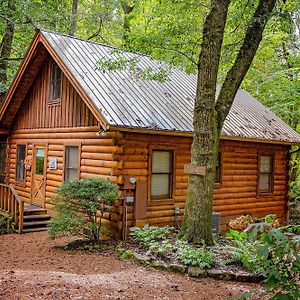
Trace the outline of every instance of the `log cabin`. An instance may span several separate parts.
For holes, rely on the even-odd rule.
[[[147,68],[159,70],[163,64],[140,54],[118,51],[111,47],[50,31],[39,30],[34,38],[0,109],[0,131],[1,135],[0,178],[3,182],[0,187],[0,207],[2,212],[9,213],[19,225],[20,232],[39,230],[48,221],[36,215],[52,212],[52,197],[62,183],[71,180],[98,176],[107,178],[118,184],[120,189],[120,199],[104,217],[104,222],[115,237],[125,236],[130,226],[157,225],[171,225],[182,220],[187,192],[188,176],[184,167],[189,164],[193,130],[193,105],[196,87],[196,76],[175,68],[170,71],[167,81],[141,80],[140,70]],[[260,217],[275,212],[282,222],[286,221],[288,209],[289,173],[289,151],[292,145],[300,145],[300,136],[279,118],[244,90],[239,89],[222,131],[214,195],[214,211],[220,213],[222,231],[230,220],[244,214]],[[121,70],[104,70],[99,67],[99,61],[112,60],[121,55],[126,61],[138,61],[134,71],[125,68]]]

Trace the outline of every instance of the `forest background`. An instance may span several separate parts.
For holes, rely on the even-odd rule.
[[[197,72],[197,61],[201,47],[203,23],[209,9],[209,0],[134,0],[130,1],[108,0],[0,0],[0,101],[4,98],[7,91],[37,29],[41,28],[60,32],[97,42],[114,46],[126,50],[150,55],[154,58],[166,61],[170,64],[183,69],[187,72]],[[262,41],[249,71],[242,83],[242,87],[250,93],[279,116],[294,129],[300,133],[300,0],[283,0],[278,2],[274,12],[264,32]],[[218,77],[221,82],[231,66],[242,42],[248,22],[257,4],[258,0],[236,0],[231,2],[229,17],[226,24],[225,36]],[[291,195],[294,202],[300,201],[300,153],[296,147],[293,151],[292,162],[293,167],[291,178],[293,182],[291,186]]]

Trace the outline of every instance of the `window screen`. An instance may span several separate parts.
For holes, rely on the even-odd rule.
[[[26,145],[17,145],[17,158],[16,175],[16,180],[18,181],[22,181],[22,183],[25,179],[25,163],[26,149]]]
[[[259,158],[259,167],[258,186],[258,191],[261,193],[272,192],[273,186],[273,156],[271,155],[260,155]]]
[[[69,181],[78,179],[78,162],[79,156],[78,158],[79,152],[78,147],[76,146],[68,146],[66,147],[65,156],[65,181]]]
[[[61,92],[61,71],[59,67],[54,63],[52,63],[51,66],[51,74],[50,91],[50,95],[49,102],[57,102],[60,100]]]
[[[170,199],[172,196],[172,155],[172,151],[152,151],[152,168],[151,191],[151,199]]]

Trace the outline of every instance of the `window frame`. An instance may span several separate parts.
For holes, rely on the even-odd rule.
[[[69,144],[64,144],[64,149],[63,160],[64,164],[63,169],[63,182],[66,182],[66,176],[67,166],[66,162],[67,158],[67,148],[70,147],[77,147],[78,151],[77,164],[77,178],[75,179],[79,180],[80,179],[80,175],[81,171],[80,172],[81,164],[81,143],[76,143],[72,144],[68,143]]]
[[[274,176],[275,156],[273,152],[258,152],[257,160],[257,195],[260,196],[265,196],[272,195],[274,191]],[[266,173],[267,172],[262,172],[260,171],[261,163],[261,157],[263,156],[269,156],[270,158],[270,172]],[[269,182],[270,182],[268,190],[261,190],[259,186],[261,173],[262,174],[269,174]]]
[[[0,153],[3,149],[5,153],[5,158],[3,162],[2,161],[0,161],[0,183],[5,183],[6,177],[7,176],[6,173],[7,164],[8,152],[7,150],[8,146],[8,142],[6,141],[1,141],[0,144]],[[3,167],[3,171],[5,172],[1,173],[1,168]],[[1,180],[1,176],[2,176],[4,180],[2,182]],[[4,146],[3,148],[2,150],[2,146]],[[3,164],[3,166],[2,167],[2,162]],[[0,158],[1,159],[1,156]]]
[[[18,185],[25,186],[26,182],[27,171],[25,167],[25,161],[27,154],[28,147],[27,143],[19,143],[21,144],[16,144],[16,155],[15,172],[15,183]],[[19,150],[18,150],[20,146],[24,146],[25,147],[24,156],[24,161],[23,165],[24,173],[24,177],[21,181],[18,177],[18,170],[19,162],[18,158]]]
[[[176,168],[175,170],[176,160],[176,151],[170,146],[161,147],[163,146],[159,147],[150,147],[149,149],[148,170],[148,201],[150,205],[155,205],[159,204],[172,203],[174,202],[175,188],[175,182],[176,174],[175,176]],[[170,162],[170,167],[169,180],[170,184],[169,191],[169,196],[170,197],[158,199],[160,198],[152,198],[151,189],[152,191],[152,168],[153,152],[155,152],[156,151],[167,151],[171,153]],[[160,173],[156,173],[154,174],[158,174]]]
[[[58,65],[53,61],[50,63],[49,72],[50,83],[49,86],[49,94],[48,101],[49,105],[55,104],[59,104],[61,100],[62,88],[62,72]],[[53,83],[58,83],[59,80],[59,93],[58,97],[54,97],[53,92],[54,92],[54,88],[53,88],[55,84]],[[54,69],[57,71],[58,70],[60,74],[60,78],[58,81],[57,77],[54,81],[52,77]]]
[[[34,177],[45,177],[47,172],[47,164],[48,160],[47,153],[47,145],[39,144],[38,145],[34,145],[34,149],[33,154],[34,155],[32,159],[33,159],[32,168],[32,175],[34,175]],[[36,173],[37,169],[37,149],[42,149],[44,150],[43,169],[43,173],[41,174]]]

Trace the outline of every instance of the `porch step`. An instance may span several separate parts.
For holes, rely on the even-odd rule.
[[[49,229],[46,227],[38,227],[36,228],[25,228],[23,229],[23,233],[37,232],[40,231],[46,231]]]
[[[24,215],[24,223],[27,220],[50,220],[51,218],[51,216],[47,214],[38,214],[32,215],[26,214],[28,215]]]
[[[25,222],[23,223],[24,227],[24,228],[28,228],[29,227],[34,228],[41,225],[44,226],[44,225],[46,226],[52,222],[49,220],[45,221],[33,221]]]
[[[26,233],[40,231],[44,231],[48,229],[48,223],[49,225],[51,221],[51,217],[48,213],[47,215],[47,210],[36,205],[32,205],[28,204],[24,207],[24,218],[23,229],[23,233]]]

